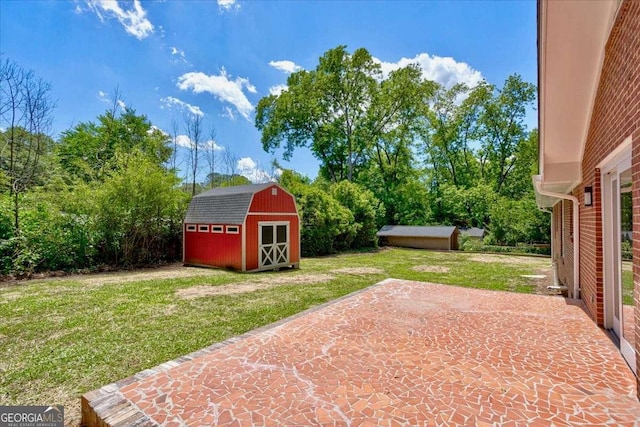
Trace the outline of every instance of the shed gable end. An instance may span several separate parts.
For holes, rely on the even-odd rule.
[[[259,191],[254,194],[249,211],[251,213],[275,213],[280,214],[284,213],[289,214],[297,214],[297,210],[295,202],[294,196],[289,193],[281,187],[274,184],[271,186]]]

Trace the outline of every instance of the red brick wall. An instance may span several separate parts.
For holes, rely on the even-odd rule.
[[[597,324],[602,326],[604,321],[604,299],[603,289],[602,212],[600,182],[600,170],[593,169],[589,177],[583,172],[585,178],[584,185],[579,186],[575,194],[580,202],[580,264],[579,269],[581,298],[585,303],[588,312]],[[592,186],[592,206],[588,207],[584,206],[584,186]]]
[[[554,240],[553,244],[554,250],[553,259],[555,263],[559,284],[563,285],[568,287],[570,296],[572,296],[574,283],[573,272],[574,249],[573,242],[573,203],[568,200],[562,200],[553,207],[553,216],[554,227],[553,236]]]
[[[576,189],[581,193],[584,186],[594,186],[594,206],[584,207],[582,194],[578,194],[581,201],[580,214],[580,277],[582,297],[586,304],[588,310],[599,325],[603,325],[603,296],[602,223],[600,181],[600,172],[595,166],[631,135],[632,139],[632,150],[634,217],[634,224],[640,224],[640,1],[625,0],[620,7],[616,20],[605,49],[604,61],[585,148],[582,167],[583,183]],[[634,254],[633,265],[635,286],[636,360],[640,371],[640,230],[634,226]],[[638,391],[640,397],[640,381]]]
[[[632,140],[632,172],[633,188],[632,192],[633,204],[633,266],[634,288],[635,314],[635,343],[636,363],[637,395],[640,400],[640,225],[640,127],[638,124],[640,117],[636,116],[636,127],[633,133]],[[640,105],[635,109],[640,113]],[[640,15],[637,20],[640,21]]]

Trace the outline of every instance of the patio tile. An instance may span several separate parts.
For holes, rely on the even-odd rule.
[[[122,382],[110,392],[139,412],[152,424],[183,425],[493,425],[584,425],[605,424],[640,425],[640,404],[635,396],[635,378],[606,334],[595,326],[578,304],[556,297],[497,292],[391,279],[345,298],[221,344],[217,344],[173,363],[154,368],[157,373]],[[113,408],[92,405],[92,399],[104,398],[104,393],[88,393],[83,400],[86,412],[104,421]]]

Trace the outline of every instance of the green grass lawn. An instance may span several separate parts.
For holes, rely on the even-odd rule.
[[[67,421],[73,424],[79,421],[79,396],[85,392],[126,377],[145,369],[363,288],[389,277],[424,281],[486,289],[534,292],[537,286],[532,280],[520,276],[549,269],[550,260],[546,258],[391,249],[378,252],[303,259],[300,270],[251,274],[243,274],[211,269],[175,268],[32,281],[0,288],[0,404],[65,404]]]
[[[630,269],[626,270],[623,267],[622,276],[623,305],[633,305],[633,296],[634,288],[633,273]]]

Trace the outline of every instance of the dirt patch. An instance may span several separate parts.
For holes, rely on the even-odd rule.
[[[450,270],[450,268],[445,266],[431,265],[420,265],[412,267],[412,270],[419,272],[432,273],[448,273]]]
[[[509,264],[528,265],[532,265],[532,259],[529,257],[510,256],[504,255],[481,254],[483,255],[474,255],[468,258],[471,261],[485,263],[498,263]]]
[[[334,275],[328,274],[281,274],[275,275],[275,274],[271,277],[267,277],[257,280],[256,283],[265,284],[269,286],[275,285],[300,284],[311,284],[328,282],[336,278]]]
[[[342,274],[363,275],[384,274],[385,270],[379,268],[367,267],[361,267],[359,268],[342,268],[330,271],[333,273]]]
[[[203,285],[180,289],[175,292],[177,296],[184,299],[192,299],[210,296],[229,295],[243,294],[273,287],[291,284],[300,285],[328,282],[336,277],[329,274],[311,274],[303,275],[299,274],[297,275],[280,275],[276,277],[263,278],[255,281],[217,286]]]
[[[186,267],[178,263],[167,265],[137,268],[136,270],[120,270],[97,273],[91,273],[69,274],[62,272],[54,272],[34,274],[24,278],[18,278],[6,276],[0,278],[0,289],[35,283],[53,282],[62,280],[67,281],[74,281],[91,286],[101,286],[106,284],[125,283],[138,281],[164,279],[193,277],[200,276],[211,276],[223,274],[225,270],[209,268]],[[61,288],[56,291],[48,291],[54,293],[60,293],[72,288]]]
[[[65,409],[65,426],[79,426],[81,421],[81,402],[79,398],[74,395],[66,400],[63,404]]]
[[[6,292],[4,293],[0,293],[0,303],[4,302],[13,301],[22,297],[23,295],[22,293],[18,292]]]
[[[153,271],[126,272],[110,273],[97,275],[89,277],[81,278],[80,281],[90,286],[101,286],[109,284],[119,284],[139,281],[154,280],[172,279],[202,276],[213,276],[222,274],[223,270],[177,266],[163,267]]]
[[[533,274],[527,275],[522,275],[521,277],[527,280],[530,285],[535,287],[535,293],[541,295],[556,295],[560,292],[556,291],[547,289],[548,286],[553,285],[553,270],[549,267],[544,268],[539,268],[535,269]]]
[[[170,305],[165,306],[159,313],[165,316],[169,316],[174,314],[175,313],[177,309],[177,305],[173,304],[168,304]]]
[[[64,337],[79,332],[84,328],[77,326],[79,327],[74,327],[69,329],[65,329],[59,330],[44,338],[44,340],[40,339],[34,341],[34,347],[37,347],[37,345],[42,343],[43,341],[46,342],[59,339]]]
[[[210,296],[229,295],[247,293],[256,291],[264,287],[254,283],[242,283],[244,284],[239,284],[215,286],[205,285],[191,287],[177,290],[176,295],[181,298],[186,299],[193,299]]]

